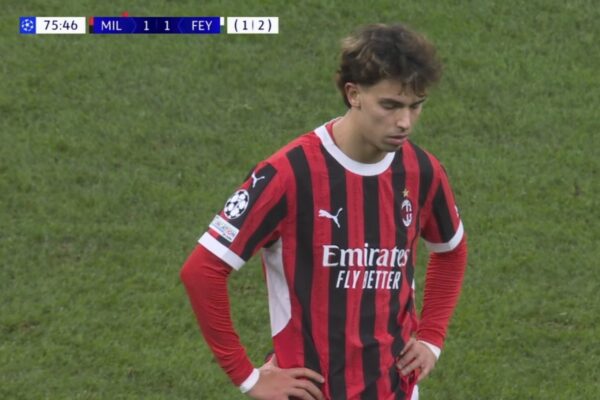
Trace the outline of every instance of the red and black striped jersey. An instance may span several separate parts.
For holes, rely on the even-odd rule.
[[[418,237],[422,237],[432,252],[445,252],[454,249],[463,238],[463,228],[445,171],[436,158],[409,141],[397,152],[389,153],[377,164],[363,164],[350,159],[333,142],[330,122],[298,138],[258,165],[247,179],[226,202],[222,211],[216,215],[199,243],[237,270],[261,248],[267,283],[273,343],[279,365],[284,368],[303,366],[315,370],[327,378],[322,390],[328,399],[403,399],[412,389],[410,378],[401,378],[393,364],[405,344],[417,328],[413,279]],[[430,343],[442,346],[436,337]]]

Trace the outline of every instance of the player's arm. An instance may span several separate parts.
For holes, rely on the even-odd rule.
[[[424,290],[423,304],[419,326],[417,333],[417,338],[439,349],[443,347],[450,319],[458,301],[467,264],[467,243],[465,234],[459,244],[452,250],[445,252],[431,252],[427,268]],[[435,355],[439,358],[439,352]]]
[[[441,353],[450,319],[457,303],[460,293],[467,262],[467,244],[463,226],[455,204],[454,197],[445,172],[435,159],[434,164],[436,172],[436,182],[424,213],[424,227],[422,233],[430,252],[425,281],[423,303],[420,322],[418,327],[416,340],[412,340],[407,344],[397,365],[403,374],[409,373],[416,368],[420,368],[420,375],[419,379],[423,379],[433,368]]]
[[[422,312],[416,339],[411,339],[403,350],[397,366],[402,375],[407,375],[415,369],[420,369],[419,380],[424,379],[434,367],[441,352],[451,316],[456,306],[460,293],[467,262],[467,251],[466,236],[452,251],[439,253],[431,252],[427,267]]]
[[[261,163],[227,201],[222,211],[215,216],[208,229],[199,240],[199,244],[183,266],[181,276],[204,337],[220,365],[236,385],[244,392],[257,399],[286,399],[290,396],[306,399],[322,399],[322,394],[310,380],[319,381],[323,378],[314,372],[304,368],[283,370],[276,367],[255,369],[233,328],[230,311],[227,280],[232,270],[238,270],[262,247],[279,236],[279,225],[286,215],[285,186],[276,169],[271,164]]]
[[[289,395],[308,400],[323,399],[323,395],[313,382],[323,382],[323,377],[315,372],[305,368],[283,370],[271,364],[267,364],[259,370],[254,368],[234,329],[230,314],[230,307],[227,286],[227,279],[231,271],[229,266],[199,244],[186,261],[180,273],[180,277],[187,291],[191,304],[204,337],[219,364],[228,375],[234,384],[240,387],[241,391],[256,399],[273,399],[278,398],[287,399]]]
[[[227,279],[231,272],[231,268],[199,244],[188,258],[180,272],[180,277],[186,289],[189,299],[203,335],[219,364],[235,384],[239,386],[252,375],[254,368],[233,327],[230,312],[230,306],[227,285]]]

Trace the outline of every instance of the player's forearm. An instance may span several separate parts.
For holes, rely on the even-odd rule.
[[[449,322],[458,301],[460,293],[467,262],[467,245],[465,236],[457,247],[451,251],[443,253],[431,253],[427,268],[422,313],[417,335],[418,339],[442,348]]]
[[[202,332],[206,341],[220,365],[228,375],[235,385],[239,386],[253,373],[253,367],[233,327],[227,290],[227,278],[231,270],[227,265],[199,244],[181,269],[180,275],[188,294],[192,306]]]

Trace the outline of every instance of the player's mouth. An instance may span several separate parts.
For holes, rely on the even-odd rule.
[[[395,146],[401,146],[407,140],[409,135],[407,134],[400,134],[402,135],[398,135],[388,136],[387,139],[388,143],[389,143]]]

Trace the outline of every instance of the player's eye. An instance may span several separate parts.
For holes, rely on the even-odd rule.
[[[397,108],[397,104],[393,103],[389,103],[385,102],[387,103],[381,103],[382,108],[386,109],[387,110],[392,110],[396,108]]]
[[[415,110],[421,108],[425,100],[422,100],[418,102],[410,105],[410,109]]]

